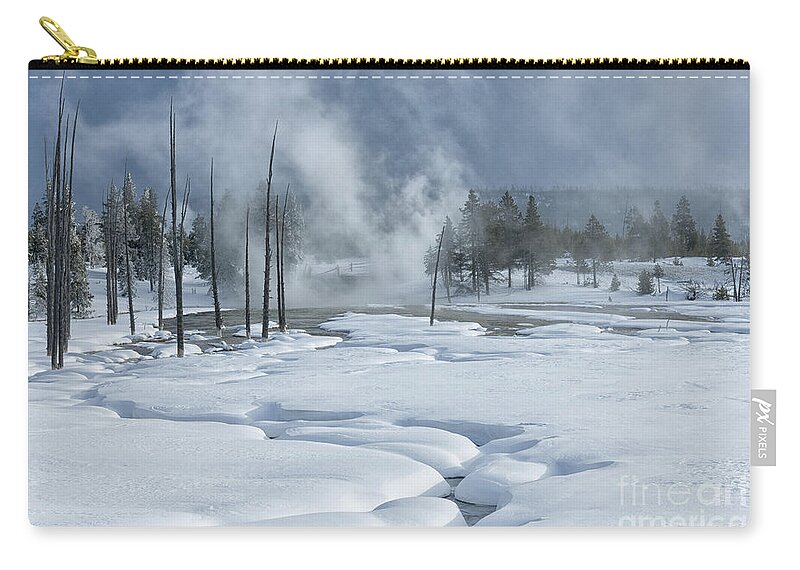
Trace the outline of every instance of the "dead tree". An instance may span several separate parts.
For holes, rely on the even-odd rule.
[[[433,326],[434,322],[435,308],[436,294],[439,265],[441,250],[446,226],[443,226],[442,232],[440,236],[438,246],[434,272],[433,273],[433,277],[432,292],[431,303],[430,326]]]
[[[283,326],[284,321],[283,314],[282,292],[281,281],[282,268],[280,263],[281,255],[281,242],[279,218],[279,196],[276,194],[275,201],[275,236],[276,258],[277,301],[278,317],[278,327],[281,332],[285,332]]]
[[[164,307],[164,283],[165,279],[164,268],[164,253],[165,231],[167,208],[169,201],[169,193],[165,197],[164,207],[162,215],[161,226],[159,250],[159,267],[158,290],[158,329],[163,331],[164,325],[163,311]]]
[[[248,339],[251,338],[250,298],[250,284],[249,261],[249,219],[250,209],[248,205],[246,212],[245,248],[244,272],[245,282],[245,325],[246,335]]]
[[[47,285],[46,297],[47,311],[47,351],[51,359],[51,369],[62,368],[70,334],[70,245],[74,222],[72,208],[72,182],[74,167],[75,139],[79,106],[76,110],[72,126],[72,135],[70,140],[70,117],[64,118],[63,78],[59,95],[57,130],[53,159],[52,180],[47,180],[47,265],[46,269]]]
[[[133,300],[133,277],[130,259],[128,225],[128,205],[123,195],[123,206],[122,210],[123,224],[124,255],[126,271],[126,290],[128,305],[130,331],[131,335],[135,335],[135,318]]]
[[[219,338],[222,337],[223,322],[220,308],[218,282],[217,277],[216,255],[215,250],[214,201],[214,193],[213,184],[214,178],[213,157],[211,163],[210,198],[210,248],[211,270],[212,289],[214,305],[215,319],[215,324]]]
[[[117,209],[115,189],[112,182],[106,194],[106,199],[104,203],[104,249],[106,260],[106,293],[107,325],[116,325],[118,317],[117,296],[117,274],[116,270],[117,254],[117,231],[116,227]]]
[[[280,289],[280,300],[281,318],[280,327],[281,332],[287,332],[288,328],[286,310],[285,273],[284,256],[285,248],[286,216],[290,185],[288,183],[284,201],[281,224],[280,253],[276,260],[280,267],[280,276],[278,285]],[[277,214],[276,216],[276,226],[277,224]]]
[[[169,127],[170,165],[170,186],[172,210],[172,252],[176,292],[176,321],[177,357],[184,357],[184,343],[182,282],[183,270],[182,262],[183,236],[183,226],[182,221],[179,236],[176,176],[176,124],[172,101],[170,105]]]
[[[262,329],[261,336],[262,340],[268,340],[269,316],[270,273],[271,260],[270,237],[270,211],[271,187],[273,171],[273,164],[278,124],[276,120],[270,155],[267,177],[267,184],[265,204],[265,250],[264,273],[264,284],[262,314]]]

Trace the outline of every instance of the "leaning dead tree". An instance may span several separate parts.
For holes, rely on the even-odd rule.
[[[182,255],[183,243],[183,223],[181,219],[180,234],[178,222],[178,208],[176,178],[176,124],[172,101],[170,105],[169,127],[170,165],[170,188],[172,211],[172,252],[176,292],[176,321],[177,357],[184,357],[184,340],[182,282],[183,272]]]
[[[245,245],[244,273],[245,283],[245,322],[246,338],[251,338],[250,298],[250,283],[249,260],[249,225],[250,209],[248,205],[246,212]]]
[[[267,184],[265,202],[265,250],[264,273],[264,284],[262,314],[262,329],[261,336],[262,340],[268,340],[269,318],[270,271],[271,265],[270,232],[270,207],[271,187],[273,172],[273,164],[278,124],[277,120],[273,136],[267,176]]]
[[[215,324],[218,336],[222,337],[223,322],[221,314],[217,274],[215,243],[214,205],[214,164],[212,157],[211,162],[210,189],[210,251],[211,271],[212,289],[214,305],[215,319]]]
[[[442,244],[444,238],[446,226],[445,224],[440,235],[434,271],[433,276],[432,292],[431,303],[430,326],[433,326],[434,322],[435,308],[436,295],[437,281]]]
[[[164,319],[163,315],[164,303],[164,284],[165,280],[164,265],[164,253],[165,231],[167,208],[169,201],[169,193],[165,197],[163,213],[162,213],[160,237],[159,248],[159,258],[158,297],[158,329],[163,331],[164,325]]]
[[[51,358],[51,369],[62,368],[70,334],[70,245],[73,229],[72,194],[72,182],[74,167],[75,136],[79,109],[79,103],[76,109],[70,138],[70,116],[64,117],[63,79],[59,95],[57,130],[51,175],[52,179],[47,181],[47,255],[46,276],[47,280],[46,305],[47,351]]]
[[[125,261],[126,283],[126,290],[128,306],[130,331],[131,335],[135,334],[135,317],[133,301],[133,278],[130,257],[129,235],[128,228],[128,207],[127,200],[123,194],[123,206],[122,210],[123,226],[124,256]],[[128,178],[128,174],[126,171],[126,181]]]
[[[118,234],[117,225],[118,214],[117,209],[117,193],[112,181],[106,194],[106,199],[104,203],[103,221],[104,239],[104,250],[106,262],[106,302],[107,324],[112,325],[117,324],[118,314],[118,296],[117,263],[118,252],[117,239]]]

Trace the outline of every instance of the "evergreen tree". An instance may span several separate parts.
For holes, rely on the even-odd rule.
[[[133,233],[136,237],[132,248],[135,271],[137,279],[148,281],[152,292],[158,280],[158,276],[161,227],[161,221],[156,193],[152,188],[146,187],[143,192],[138,206],[135,210],[136,218]]]
[[[621,285],[620,281],[616,273],[614,273],[610,284],[609,289],[610,292],[614,292],[618,291]]]
[[[623,233],[625,250],[628,257],[635,260],[641,260],[649,257],[649,237],[650,229],[648,224],[636,206],[629,208],[625,218],[624,231]]]
[[[676,248],[674,254],[684,256],[692,254],[696,250],[698,239],[698,234],[695,222],[691,212],[690,203],[684,194],[677,203],[675,212],[672,218],[671,230]]]
[[[661,289],[660,280],[664,277],[665,273],[664,268],[659,264],[655,264],[652,275],[657,281],[657,287],[658,293],[661,293]]]
[[[94,210],[86,206],[81,209],[82,224],[81,222],[78,232],[83,245],[83,250],[87,264],[92,268],[100,266],[104,260],[104,255],[102,225],[100,218]]]
[[[202,215],[197,215],[193,221],[185,245],[185,260],[187,264],[196,268],[200,277],[205,280],[210,279],[211,275],[210,242],[210,234],[209,227],[205,219]]]
[[[596,218],[592,213],[584,229],[584,244],[587,257],[591,262],[593,285],[594,289],[598,287],[597,275],[597,271],[603,262],[609,261],[612,257],[612,250],[610,237],[604,225]]]
[[[653,210],[650,218],[648,239],[650,248],[650,254],[654,264],[660,258],[665,257],[669,252],[670,226],[661,208],[660,203],[657,199],[654,204]]]
[[[648,295],[654,293],[654,288],[653,277],[651,273],[647,270],[643,270],[639,275],[637,287],[637,293],[640,295]]]
[[[72,316],[76,318],[90,318],[93,314],[92,306],[93,296],[90,290],[88,279],[86,256],[86,243],[81,237],[77,231],[75,224],[73,222],[71,235],[70,276],[70,303]]]
[[[555,268],[555,257],[552,237],[542,222],[534,195],[529,195],[525,214],[522,225],[521,240],[524,253],[525,273],[525,288],[529,290],[536,285],[538,276],[550,274]]]
[[[520,241],[522,233],[522,216],[513,197],[507,189],[501,198],[498,205],[493,234],[496,246],[493,257],[496,264],[507,269],[507,287],[512,287],[512,271],[516,264],[520,254]]]
[[[47,259],[47,215],[38,201],[34,205],[31,218],[31,225],[28,232],[28,259],[29,265],[45,264]]]
[[[484,236],[484,226],[481,214],[481,204],[476,190],[470,190],[466,202],[460,210],[462,216],[458,232],[460,247],[465,253],[465,267],[469,274],[470,284],[469,290],[480,297],[480,279],[481,275],[480,252]]]
[[[33,207],[31,225],[28,232],[28,319],[31,321],[45,318],[47,311],[47,280],[45,271],[47,260],[47,249],[48,245],[47,232],[47,216],[38,200]]]
[[[727,230],[725,221],[721,213],[716,217],[709,245],[709,255],[717,261],[725,260],[733,255],[733,243]]]

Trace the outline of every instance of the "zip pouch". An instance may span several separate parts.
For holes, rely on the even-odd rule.
[[[740,526],[749,514],[749,306],[748,64],[740,60],[98,60],[93,50],[77,46],[52,19],[41,23],[66,51],[29,64],[29,514],[32,525],[209,526],[589,526],[593,527]]]

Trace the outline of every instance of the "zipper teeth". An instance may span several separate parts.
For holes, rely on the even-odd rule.
[[[744,59],[721,58],[664,58],[648,59],[626,58],[579,58],[545,59],[481,58],[396,59],[392,58],[334,58],[304,59],[282,58],[226,58],[204,59],[166,58],[117,58],[119,59],[99,59],[99,67],[114,68],[154,67],[171,68],[251,68],[382,69],[420,69],[429,68],[452,69],[599,69],[607,68],[632,69],[704,68],[709,69],[750,69],[749,63]],[[87,64],[34,60],[30,66],[82,66]]]

